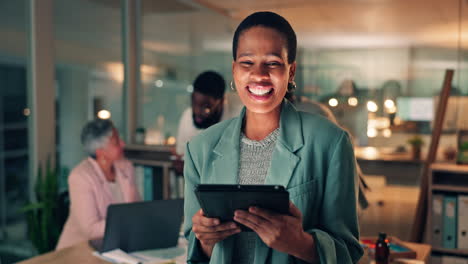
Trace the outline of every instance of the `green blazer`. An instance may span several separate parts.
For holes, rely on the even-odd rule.
[[[320,263],[344,264],[357,262],[364,253],[358,241],[359,236],[357,210],[358,179],[355,167],[355,159],[352,146],[346,132],[324,118],[320,116],[297,111],[288,101],[284,99],[280,119],[280,134],[273,153],[265,184],[277,184],[285,186],[289,192],[291,201],[300,209],[303,215],[303,229],[314,236]],[[196,184],[205,183],[238,184],[240,134],[245,111],[244,107],[239,117],[219,123],[209,128],[189,142],[186,148],[184,173],[185,179],[185,216],[184,230],[188,243],[188,263],[231,263],[234,238],[230,237],[216,244],[210,260],[205,256],[201,249],[200,244],[191,230],[192,225],[191,218],[200,208],[194,192]],[[281,252],[268,248],[257,235],[255,250],[255,264],[269,263],[273,264],[294,263],[305,263],[300,260]]]

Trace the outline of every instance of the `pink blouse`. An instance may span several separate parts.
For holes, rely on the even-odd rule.
[[[76,167],[72,171],[68,179],[70,199],[70,212],[57,245],[57,249],[68,247],[78,243],[92,239],[101,238],[104,236],[106,214],[108,205],[118,202],[114,200],[109,184],[97,162],[91,158],[84,160]],[[116,180],[121,189],[123,196],[125,202],[131,202],[140,201],[141,199],[136,186],[133,165],[127,160],[121,160],[114,163],[116,171]]]

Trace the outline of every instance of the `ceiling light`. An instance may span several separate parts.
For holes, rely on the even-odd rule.
[[[370,138],[375,138],[377,135],[377,130],[374,128],[368,128],[367,132],[367,136]]]
[[[329,99],[328,103],[331,107],[335,107],[338,106],[338,100],[336,98],[333,98]]]
[[[386,100],[385,100],[384,104],[387,109],[391,109],[395,107],[395,102],[393,100],[389,99],[388,99]]]
[[[358,99],[355,97],[352,97],[348,98],[348,104],[351,106],[357,106],[358,104]]]
[[[97,115],[99,117],[97,118],[104,119],[109,119],[111,117],[111,113],[107,110],[100,110]]]
[[[373,101],[368,101],[367,103],[367,107],[368,111],[372,112],[376,112],[378,111],[378,107],[376,103]]]
[[[162,87],[164,83],[163,82],[162,80],[158,80],[156,81],[155,82],[155,86],[160,88],[161,87]]]

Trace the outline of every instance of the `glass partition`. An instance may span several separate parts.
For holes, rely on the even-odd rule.
[[[0,42],[0,168],[0,255],[11,256],[11,252],[3,252],[1,249],[10,243],[24,239],[26,235],[24,215],[18,210],[27,203],[29,199],[27,190],[29,185],[28,170],[28,132],[27,117],[29,113],[27,106],[27,88],[26,69],[28,60],[27,43],[27,0],[17,1],[0,1],[0,32],[3,41]]]
[[[55,0],[54,5],[54,16],[57,96],[57,147],[59,154],[59,165],[62,170],[61,188],[65,190],[67,172],[77,165],[85,156],[80,140],[81,129],[87,121],[100,117],[109,118],[113,121],[120,133],[124,133],[123,94],[123,76],[121,22],[121,1]]]
[[[28,117],[31,113],[28,107],[27,70],[29,61],[28,42],[29,21],[28,16],[28,9],[29,1],[24,0],[16,1],[0,1],[0,34],[2,41],[0,41],[0,263],[12,263],[30,257],[34,252],[28,240],[26,218],[21,209],[30,201],[29,190],[31,184],[29,174],[29,153],[31,146],[29,139]]]
[[[146,130],[146,144],[174,144],[180,119],[184,110],[191,106],[190,101],[193,81],[201,72],[209,70],[216,71],[224,77],[226,84],[226,97],[229,102],[229,106],[238,111],[242,106],[236,95],[228,88],[231,80],[231,40],[233,32],[233,22],[230,18],[206,8],[187,4],[182,1],[176,1],[171,4],[167,3],[157,3],[153,1],[145,0],[142,4],[142,54],[143,54],[141,71],[142,73],[141,110],[141,123],[138,125]]]

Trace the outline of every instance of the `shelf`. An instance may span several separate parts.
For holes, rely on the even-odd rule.
[[[19,149],[15,150],[12,150],[4,151],[3,156],[4,159],[18,158],[23,157],[27,157],[28,155],[28,149]]]
[[[432,191],[437,191],[454,192],[459,192],[468,193],[468,187],[451,186],[447,185],[436,184],[432,185]]]
[[[158,162],[170,162],[173,155],[171,151],[171,146],[165,145],[127,145],[124,149],[126,157],[131,160],[153,161]],[[150,165],[163,166],[156,164],[148,164]]]
[[[395,152],[391,151],[387,148],[363,147],[357,147],[353,150],[355,150],[355,154],[356,158],[360,161],[369,161],[392,162],[401,163],[422,164],[425,160],[416,160],[412,158],[410,153],[406,152]]]
[[[433,171],[442,171],[446,172],[463,173],[468,173],[468,165],[461,165],[450,163],[435,163],[431,165],[432,172]]]
[[[171,152],[171,148],[172,149],[176,146],[172,145],[154,145],[136,144],[127,144],[125,147],[126,150],[135,151],[146,151],[165,152]]]
[[[436,247],[432,247],[432,251],[435,252],[442,253],[446,253],[458,255],[463,256],[468,256],[468,249],[449,249]]]
[[[28,127],[27,122],[15,122],[13,123],[7,123],[0,126],[0,131],[15,130],[23,129],[27,129]]]
[[[130,161],[136,165],[141,165],[154,166],[166,168],[170,168],[171,167],[173,163],[169,161],[165,161],[149,160],[137,159],[133,159],[129,158]]]

